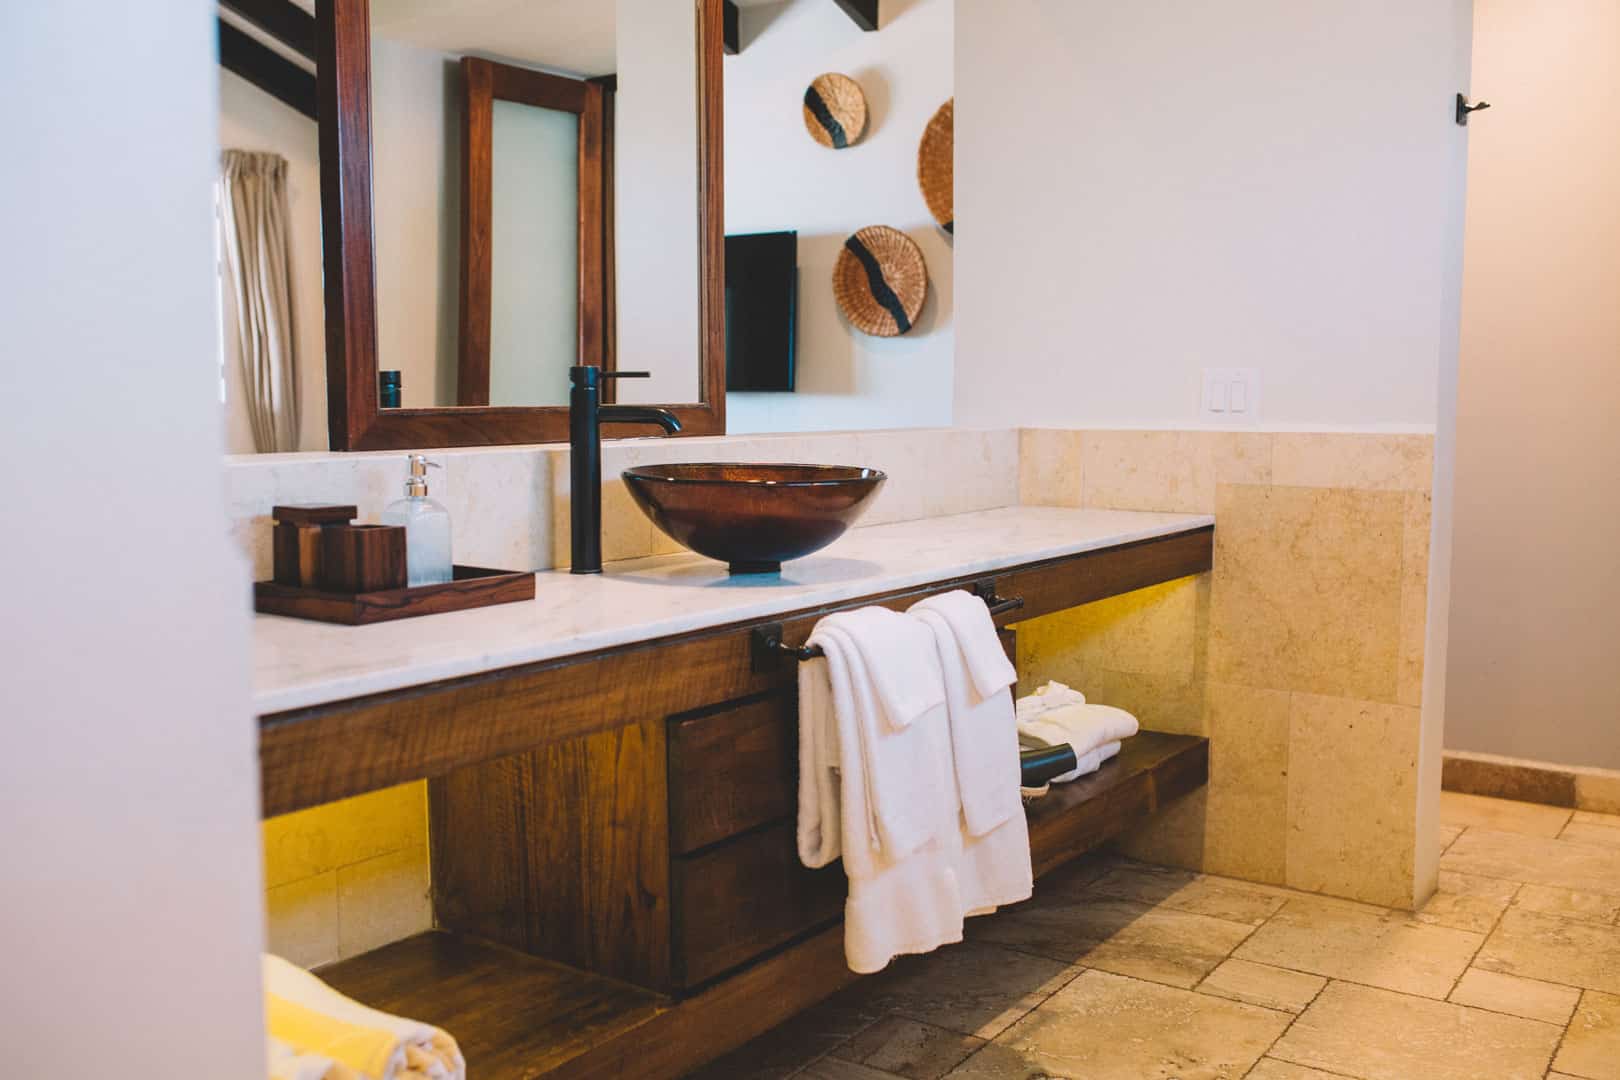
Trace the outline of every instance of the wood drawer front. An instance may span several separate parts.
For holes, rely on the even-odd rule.
[[[795,814],[797,758],[796,695],[790,691],[728,711],[672,722],[669,735],[669,779],[671,844],[673,852],[683,855],[769,822],[790,818]]]
[[[797,859],[795,827],[791,822],[761,830],[692,857],[675,859],[673,865],[675,979],[678,986],[691,987],[755,958],[807,930],[835,919],[841,914],[848,886],[840,863],[815,871],[804,868]]]

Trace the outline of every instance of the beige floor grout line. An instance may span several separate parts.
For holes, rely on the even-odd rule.
[[[1549,1073],[1554,1069],[1556,1061],[1562,1050],[1570,1031],[1580,1014],[1581,1006],[1584,1001],[1586,990],[1582,988],[1574,1010],[1569,1021],[1565,1024],[1549,1059],[1547,1069]]]

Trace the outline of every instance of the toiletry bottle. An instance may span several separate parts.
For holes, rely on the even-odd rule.
[[[409,587],[448,582],[452,579],[451,532],[450,515],[444,506],[428,497],[427,468],[440,466],[420,454],[411,454],[409,458],[409,467],[405,490],[406,496],[388,506],[382,516],[383,524],[405,526],[406,532],[407,577]]]

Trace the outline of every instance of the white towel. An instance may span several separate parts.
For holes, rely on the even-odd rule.
[[[1056,681],[1050,681],[1036,688],[1031,694],[1018,699],[1016,703],[1017,716],[1020,722],[1034,719],[1041,714],[1066,705],[1087,703],[1084,694]]]
[[[891,724],[856,636],[883,632],[892,619],[851,619],[843,612],[820,620],[809,638],[826,656],[800,665],[800,777],[798,839],[801,862],[815,868],[841,857],[850,884],[845,916],[846,959],[851,970],[864,974],[881,970],[897,954],[925,952],[962,939],[964,901],[958,880],[962,848],[943,687],[931,631],[913,619],[890,612],[919,628],[938,683],[939,707],[923,711],[901,729]],[[905,814],[887,822],[878,803],[905,802]]]
[[[329,1080],[333,1077],[354,1077],[354,1073],[345,1067],[338,1066],[328,1058],[306,1054],[300,1054],[289,1045],[267,1035],[267,1068],[269,1080]]]
[[[317,977],[279,957],[264,953],[262,972],[265,992],[344,1024],[383,1031],[398,1043],[383,1073],[366,1080],[392,1080],[397,1075],[423,1076],[430,1080],[466,1080],[466,1063],[453,1039],[439,1028],[370,1008],[338,992]]]
[[[933,630],[944,676],[955,774],[960,794],[963,834],[958,880],[966,915],[986,915],[1000,906],[1021,902],[1032,895],[1032,869],[1026,818],[1022,810],[1018,738],[1010,685],[1017,675],[1004,654],[984,601],[960,591],[921,602],[909,610]]]
[[[1026,741],[1038,739],[1033,745],[1071,745],[1079,756],[1102,745],[1134,736],[1139,730],[1138,720],[1127,711],[1115,707],[1089,703],[1065,706],[1042,713],[1037,719],[1020,723],[1018,727],[1021,738]]]
[[[1018,795],[1019,745],[1010,687],[1017,674],[1006,658],[984,601],[961,590],[916,603],[909,612],[932,630],[944,678],[955,771],[967,835],[982,837],[1022,810]]]

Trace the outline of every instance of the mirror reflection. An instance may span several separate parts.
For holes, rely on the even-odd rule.
[[[657,0],[374,0],[370,4],[373,203],[379,394],[383,406],[410,409],[473,405],[564,406],[569,365],[582,362],[650,371],[653,377],[619,388],[619,400],[662,404],[696,402],[700,398],[697,28],[692,4]],[[219,245],[221,391],[232,453],[328,448],[319,152],[315,100],[313,3],[303,3],[307,41],[276,36],[221,6]]]
[[[398,371],[402,408],[467,405],[559,406],[567,404],[567,367],[580,362],[651,369],[655,378],[622,393],[651,403],[698,400],[698,277],[696,33],[692,6],[657,0],[371,0],[373,185],[380,369]]]

